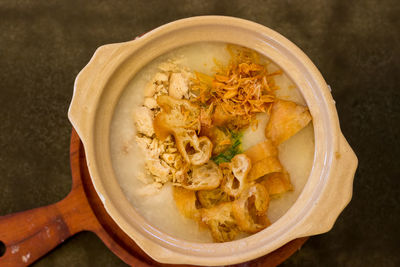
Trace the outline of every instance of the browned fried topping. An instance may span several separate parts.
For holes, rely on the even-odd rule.
[[[266,212],[268,208],[269,202],[269,196],[267,191],[263,185],[259,184],[253,184],[248,187],[243,193],[238,200],[234,201],[233,206],[233,214],[240,229],[245,232],[254,233],[259,231],[267,227],[270,223],[266,216]]]
[[[283,72],[279,71],[272,73],[268,73],[266,66],[259,63],[258,55],[251,50],[244,48],[237,49],[233,46],[227,46],[232,58],[227,67],[220,66],[217,70],[217,73],[212,77],[202,73],[196,72],[196,76],[193,80],[194,86],[191,88],[198,93],[197,100],[203,104],[215,106],[217,119],[217,125],[219,121],[223,123],[229,122],[238,129],[249,126],[255,119],[255,114],[262,112],[268,112],[275,99],[274,90],[278,89],[274,82],[272,76],[281,74]]]
[[[288,139],[302,129],[312,120],[311,115],[306,106],[299,105],[293,102],[289,101],[281,100],[277,100],[273,105],[271,115],[265,130],[265,134],[267,138],[271,139],[274,144],[278,145]]]

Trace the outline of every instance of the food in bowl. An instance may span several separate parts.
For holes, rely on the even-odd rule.
[[[290,80],[276,65],[252,50],[223,43],[198,43],[177,49],[162,56],[151,63],[136,75],[119,100],[112,123],[111,132],[112,159],[117,178],[125,194],[139,212],[155,226],[176,237],[195,242],[225,242],[244,237],[262,230],[282,216],[295,201],[302,189],[312,168],[314,145],[312,119],[304,100]]]

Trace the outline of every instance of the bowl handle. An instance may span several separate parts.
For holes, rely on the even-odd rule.
[[[90,129],[90,118],[96,111],[96,104],[101,95],[101,90],[95,90],[95,86],[92,86],[93,83],[98,83],[104,81],[100,78],[104,75],[105,70],[104,65],[112,65],[114,61],[118,56],[121,50],[120,48],[128,43],[118,43],[101,46],[97,49],[88,63],[80,72],[75,79],[73,96],[71,102],[68,112],[68,117],[73,126],[76,130],[84,144],[89,134],[88,130]],[[130,45],[135,41],[131,41]]]
[[[335,152],[331,167],[332,171],[325,186],[318,202],[314,203],[311,211],[312,215],[299,224],[298,237],[305,236],[316,235],[330,231],[339,215],[351,200],[352,196],[354,175],[358,164],[358,159],[345,138],[342,133],[340,133],[338,150]]]

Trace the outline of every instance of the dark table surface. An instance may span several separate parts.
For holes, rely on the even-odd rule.
[[[69,165],[69,143],[71,128],[67,115],[75,77],[88,61],[97,47],[109,43],[126,41],[165,23],[184,17],[212,14],[234,16],[252,20],[278,31],[299,46],[317,66],[332,89],[341,123],[342,131],[359,158],[359,166],[355,177],[353,198],[329,233],[313,237],[283,265],[288,266],[400,266],[400,109],[400,4],[398,0],[328,1],[321,0],[249,1],[118,1],[0,1],[0,216],[53,203],[65,197],[72,187]],[[110,252],[93,233],[81,233],[67,241],[38,262],[34,266],[126,266],[123,262]]]

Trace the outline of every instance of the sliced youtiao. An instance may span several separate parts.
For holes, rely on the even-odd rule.
[[[239,179],[245,180],[245,179],[249,172],[251,168],[251,162],[249,158],[245,155],[243,154],[239,154],[232,158],[230,165],[231,163],[231,169],[235,177],[236,177]]]
[[[157,138],[163,141],[164,140],[170,135],[173,134],[173,128],[171,127],[167,124],[166,123],[168,115],[165,113],[161,112],[156,115],[153,121],[153,127]]]
[[[250,158],[253,164],[268,157],[276,157],[278,154],[278,150],[277,148],[270,139],[266,139],[266,140],[251,147],[244,152],[244,154]]]
[[[286,172],[279,172],[275,173],[272,173],[266,176],[260,183],[264,185],[268,192],[270,196],[277,196],[284,193],[288,191],[292,191],[293,187],[290,181],[290,177],[288,173]]]
[[[196,206],[196,199],[197,201],[196,195],[194,191],[183,188],[182,187],[174,186],[173,189],[173,197],[175,201],[177,207],[181,214],[188,218],[193,219],[199,219],[200,217],[200,212],[198,208]]]
[[[209,160],[211,156],[212,152],[212,147],[213,147],[211,142],[207,137],[203,136],[198,138],[198,145],[193,147],[194,151],[194,153],[190,153],[190,149],[189,152],[186,148],[186,154],[187,152],[190,162],[194,165],[199,165],[203,164]]]
[[[153,123],[156,136],[161,140],[163,140],[171,134],[174,135],[176,144],[178,149],[185,161],[195,165],[201,165],[208,161],[211,156],[212,150],[212,142],[206,137],[198,137],[196,131],[200,131],[200,124],[199,117],[200,111],[198,106],[186,100],[179,100],[166,95],[157,97],[157,102],[163,109],[155,118]]]
[[[223,191],[218,186],[218,188],[211,190],[203,190],[197,191],[197,196],[200,203],[202,207],[206,208],[210,208],[224,202],[229,202],[230,198],[227,193]]]
[[[221,187],[224,192],[233,197],[238,197],[244,188],[246,183],[246,179],[249,172],[252,168],[250,159],[246,155],[242,154],[239,154],[232,158],[231,163],[221,163],[219,166],[222,171],[223,177],[223,181]]]
[[[208,138],[204,136],[200,137],[197,136],[194,130],[176,129],[174,131],[174,135],[177,148],[185,161],[190,163],[194,165],[200,165],[206,163],[210,159],[212,151],[212,147],[213,147],[211,142]]]
[[[205,128],[209,128],[213,127],[212,118],[212,114],[214,110],[214,106],[213,103],[207,107],[204,107],[200,109],[200,116],[199,118],[201,126],[201,129]]]
[[[213,127],[209,128],[203,127],[201,129],[200,135],[205,136],[209,138],[213,145],[213,149],[212,154],[215,155],[219,154],[231,146],[232,144],[231,145],[230,135],[217,127]]]
[[[276,100],[272,106],[271,115],[266,127],[265,132],[266,137],[272,140],[275,145],[278,145],[288,139],[295,134],[300,130],[306,126],[312,119],[311,115],[306,106],[299,105],[295,103],[290,101],[280,100]]]
[[[225,125],[235,118],[231,115],[224,111],[222,107],[220,105],[216,105],[214,112],[212,115],[212,121],[215,126],[221,126]]]
[[[233,209],[232,209],[234,218],[235,218],[240,230],[250,233],[254,233],[259,231],[270,225],[270,223],[266,215],[267,210],[269,205],[269,197],[268,193],[266,189],[263,185],[257,183],[250,186],[245,189],[242,193],[238,199],[233,202]]]
[[[268,193],[271,195],[275,195],[283,193],[288,191],[293,190],[293,186],[291,185],[289,175],[283,168],[278,158],[278,148],[274,145],[270,139],[266,139],[266,140],[258,144],[251,147],[244,152],[252,161],[252,169],[248,175],[248,180],[253,181],[265,175],[265,177],[263,180],[263,184],[267,189]]]
[[[192,165],[184,180],[182,184],[183,187],[190,190],[209,190],[217,188],[220,184],[222,179],[222,173],[219,167],[212,161],[208,161],[208,162],[200,166],[196,166]]]
[[[200,107],[187,100],[179,99],[174,98],[169,96],[164,95],[157,98],[157,103],[162,107],[162,111],[155,117],[153,122],[154,130],[156,135],[160,140],[164,140],[167,136],[174,133],[178,129],[184,129],[198,131],[200,130],[200,122],[199,118],[200,112]]]
[[[248,174],[247,179],[248,181],[252,181],[257,180],[257,179],[270,173],[278,172],[282,172],[283,170],[284,169],[279,160],[277,156],[270,156],[272,157],[267,157],[261,160],[254,163],[249,173]]]
[[[237,235],[239,231],[237,226],[236,221],[232,213],[232,202],[228,202],[226,203],[222,203],[218,205],[211,208],[201,210],[201,217],[202,221],[210,228],[213,239],[217,242],[225,242],[233,240]]]

